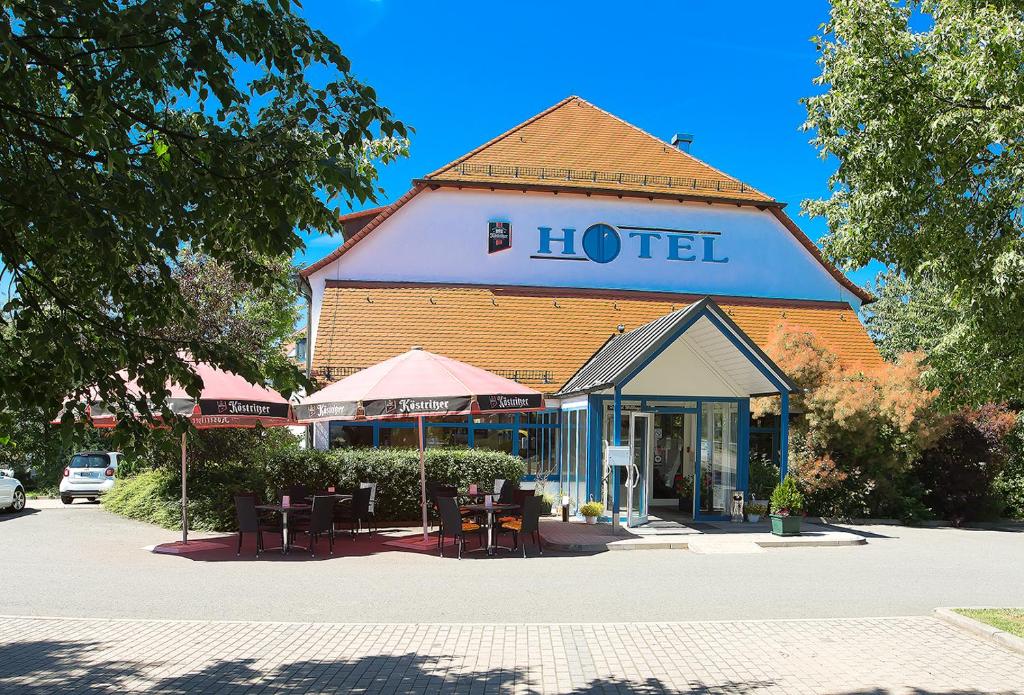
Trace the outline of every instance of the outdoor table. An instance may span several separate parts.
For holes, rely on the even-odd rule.
[[[489,555],[493,555],[499,547],[496,543],[494,534],[495,522],[495,513],[515,511],[519,509],[521,505],[508,503],[495,503],[489,506],[485,504],[471,504],[465,505],[461,508],[476,512],[484,512],[487,516],[487,529],[488,529],[486,550]],[[513,549],[504,546],[500,546],[502,549],[511,550]]]
[[[271,511],[282,515],[282,538],[283,544],[281,548],[282,554],[286,554],[291,549],[291,540],[289,534],[289,523],[288,525],[289,514],[293,512],[304,513],[308,513],[311,509],[311,505],[298,503],[286,506],[279,504],[267,504],[257,505],[255,509],[266,511]]]

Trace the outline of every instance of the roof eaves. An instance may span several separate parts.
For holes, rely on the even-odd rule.
[[[500,181],[480,179],[434,179],[423,178],[412,181],[417,186],[428,186],[433,189],[444,187],[461,189],[466,188],[474,189],[527,191],[574,194],[590,196],[601,195],[630,198],[673,200],[681,202],[700,202],[710,204],[745,206],[751,206],[762,210],[772,208],[784,208],[785,203],[765,198],[717,196],[710,196],[680,192],[650,191],[614,187],[562,185],[521,181]]]
[[[307,278],[322,268],[328,265],[341,256],[403,206],[416,195],[423,190],[423,186],[415,185],[392,204],[380,208],[380,212],[366,225],[350,238],[329,254],[315,263],[299,271],[300,276]]]
[[[563,383],[562,388],[571,383],[590,362],[600,352],[616,337],[617,333],[611,333],[608,337],[587,359],[583,361],[574,373]],[[556,394],[562,394],[561,389]]]
[[[771,207],[770,211],[793,235],[825,268],[842,286],[849,290],[866,304],[873,302],[877,299],[871,294],[846,277],[836,266],[826,259],[818,247],[781,208]]]

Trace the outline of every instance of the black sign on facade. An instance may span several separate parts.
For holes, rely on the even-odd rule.
[[[507,222],[488,222],[488,253],[491,254],[511,248],[511,225]]]

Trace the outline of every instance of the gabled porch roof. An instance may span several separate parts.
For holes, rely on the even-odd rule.
[[[684,308],[670,313],[628,332],[613,336],[569,379],[555,396],[560,397],[618,389],[623,394],[634,392],[649,396],[721,396],[744,397],[797,392],[799,388],[727,315],[709,296]]]

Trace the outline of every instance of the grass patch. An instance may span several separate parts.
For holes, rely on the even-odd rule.
[[[955,609],[955,612],[979,621],[1008,633],[1024,638],[1024,609],[1016,609],[1007,608],[1003,609]]]

